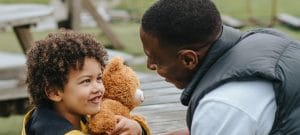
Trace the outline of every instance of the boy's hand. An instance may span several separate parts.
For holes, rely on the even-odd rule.
[[[117,120],[117,124],[115,128],[111,133],[111,135],[141,135],[142,133],[142,129],[138,122],[135,121],[119,115],[117,115],[115,116]]]

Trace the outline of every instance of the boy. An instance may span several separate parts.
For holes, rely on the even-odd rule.
[[[105,90],[101,80],[102,72],[107,58],[107,54],[103,47],[96,41],[95,37],[89,34],[72,32],[74,31],[61,30],[61,31],[55,34],[49,34],[47,38],[36,42],[34,46],[27,52],[27,77],[26,82],[27,84],[31,102],[34,106],[34,108],[26,114],[23,123],[22,135],[61,135],[65,134],[69,135],[82,134],[87,134],[87,132],[85,116],[94,114],[98,112],[100,108],[100,102],[103,96]],[[142,134],[142,129],[137,122],[121,116],[117,116],[119,122],[116,127],[114,134]]]

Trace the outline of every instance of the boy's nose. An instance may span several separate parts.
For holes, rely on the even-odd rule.
[[[104,92],[104,87],[103,83],[100,83],[96,82],[95,84],[94,82],[93,88],[93,92]]]

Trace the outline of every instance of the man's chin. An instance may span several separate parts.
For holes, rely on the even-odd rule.
[[[167,79],[164,80],[167,82],[173,84],[176,88],[180,89],[184,89],[184,86],[178,83],[171,81]]]
[[[184,86],[174,84],[175,87],[181,90],[185,88],[186,87],[182,87]]]

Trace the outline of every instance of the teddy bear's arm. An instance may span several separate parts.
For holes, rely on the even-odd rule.
[[[101,134],[109,132],[113,130],[117,122],[115,118],[113,113],[107,110],[103,110],[101,111],[95,115],[91,116],[89,123],[88,121],[89,132],[93,134]]]
[[[88,122],[89,124],[88,125],[90,132],[95,134],[111,132],[114,129],[117,122],[116,118],[115,120],[115,115],[120,115],[130,118],[129,111],[130,111],[127,107],[123,105],[119,102],[114,100],[108,99],[104,99],[100,106],[100,111],[96,114],[91,116],[89,122]]]
[[[103,103],[101,104],[101,108],[107,110],[109,110],[115,114],[113,115],[121,115],[125,117],[130,118],[130,112],[129,108],[125,106],[121,103],[115,100],[109,99],[104,99]]]
[[[131,119],[132,119],[136,121],[140,124],[144,131],[145,131],[146,135],[151,135],[150,129],[148,124],[144,117],[140,115],[136,114],[131,114]]]

